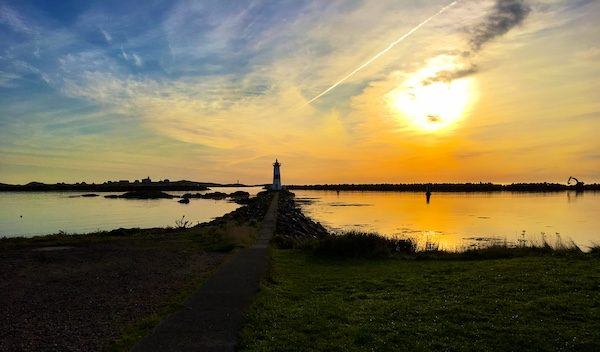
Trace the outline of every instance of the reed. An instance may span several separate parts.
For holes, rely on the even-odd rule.
[[[550,242],[543,233],[540,240],[519,240],[516,244],[505,240],[463,247],[455,250],[449,250],[441,249],[438,243],[428,241],[425,247],[420,247],[415,239],[387,237],[377,233],[350,231],[330,234],[319,239],[312,239],[295,243],[293,247],[313,252],[317,255],[354,258],[380,258],[395,257],[409,259],[492,259],[534,256],[581,256],[600,255],[600,245],[593,245],[589,251],[585,252],[571,240],[566,241],[557,235],[556,241]]]

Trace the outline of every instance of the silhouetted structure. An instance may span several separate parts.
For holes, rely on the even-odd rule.
[[[576,178],[572,176],[570,176],[567,183],[569,186],[571,182],[571,180],[575,181],[575,188],[576,192],[583,192],[584,188],[584,183],[580,181]]]
[[[432,194],[431,189],[431,184],[429,184],[427,185],[426,194],[426,201],[428,205],[430,202],[431,192]]]
[[[274,168],[273,173],[273,177],[272,190],[281,190],[282,188],[280,174],[280,164],[277,159],[273,165]]]

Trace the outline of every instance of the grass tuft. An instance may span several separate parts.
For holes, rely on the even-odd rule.
[[[415,254],[417,246],[416,242],[411,239],[391,238],[382,236],[376,233],[358,232],[352,231],[339,234],[331,234],[317,240],[310,241],[304,244],[304,248],[313,250],[317,255],[356,258],[378,258],[391,257],[398,254]]]

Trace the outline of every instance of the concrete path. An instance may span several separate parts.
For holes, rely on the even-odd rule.
[[[150,334],[143,339],[134,347],[132,351],[234,351],[243,320],[243,314],[249,306],[259,289],[260,280],[266,274],[268,258],[267,247],[275,229],[277,214],[277,206],[278,194],[275,194],[259,231],[257,242],[252,247],[241,250],[219,268],[205,283],[200,289],[184,302],[184,308],[161,321]]]

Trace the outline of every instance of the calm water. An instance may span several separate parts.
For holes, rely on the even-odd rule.
[[[543,193],[434,193],[428,205],[424,193],[380,192],[340,192],[339,195],[331,191],[295,191],[297,198],[307,198],[308,203],[302,205],[303,210],[314,219],[334,230],[359,230],[374,231],[391,236],[402,236],[415,238],[422,246],[427,241],[439,243],[442,248],[454,250],[463,248],[469,245],[488,241],[492,238],[498,240],[516,241],[524,237],[528,240],[541,241],[543,232],[549,243],[555,243],[558,236],[563,243],[571,239],[581,246],[587,246],[593,243],[600,243],[600,192],[587,192],[579,195],[573,192]]]
[[[224,200],[192,199],[189,204],[181,204],[174,199],[140,200],[116,199],[105,199],[103,195],[120,193],[98,193],[101,197],[85,198],[72,196],[91,192],[0,192],[0,236],[8,237],[19,236],[28,236],[55,233],[61,230],[70,233],[83,233],[101,230],[109,230],[121,227],[129,228],[134,227],[156,227],[175,226],[175,220],[180,219],[183,215],[193,223],[207,221],[236,209],[240,205]],[[244,190],[253,195],[260,191],[261,187],[239,188],[224,188],[214,187],[208,192],[219,191],[230,193],[239,190]],[[188,192],[166,192],[175,195],[181,195]]]

